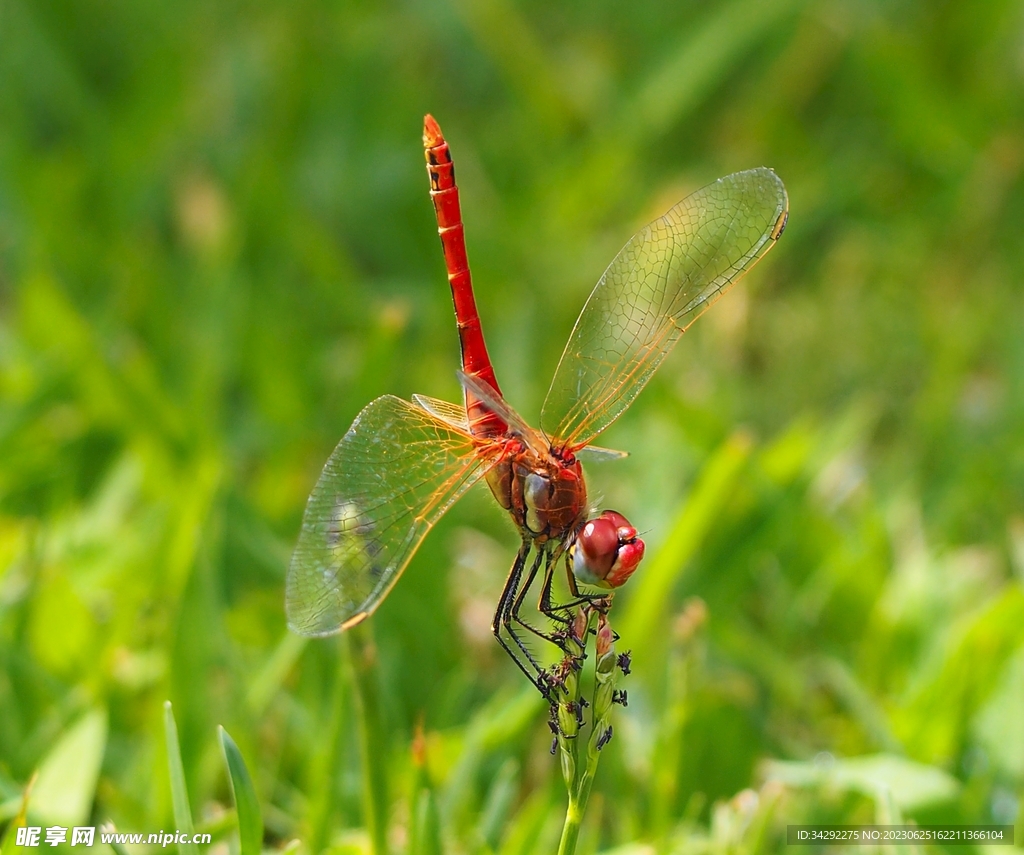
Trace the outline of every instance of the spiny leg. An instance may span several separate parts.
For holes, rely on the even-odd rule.
[[[512,605],[519,591],[520,583],[530,548],[529,542],[524,540],[513,564],[501,595],[492,623],[492,632],[500,645],[535,687],[547,698],[550,689],[541,681],[540,675],[542,671],[522,642],[509,626],[509,616]],[[507,642],[502,635],[502,629],[506,630],[515,641],[518,648],[522,651],[533,671],[529,669],[520,656]]]
[[[554,567],[560,557],[559,553],[553,553],[545,569],[545,574],[538,602],[538,611],[550,619],[567,625],[571,623],[572,619],[568,614],[562,613],[566,607],[553,605],[551,601]]]
[[[575,576],[572,571],[570,553],[565,550],[564,554],[569,592],[573,599],[564,603],[552,603],[553,565],[561,555],[556,555],[548,567],[543,584],[537,609],[551,619],[569,624],[573,620],[567,611],[582,605],[596,606],[610,595],[605,593],[597,594],[585,594],[580,592]]]
[[[524,583],[520,586],[517,592],[508,599],[502,621],[504,628],[530,662],[538,671],[542,670],[530,651],[512,625],[512,620],[530,631],[544,637],[540,631],[531,626],[520,618],[518,612],[519,607],[526,593],[530,588],[542,562],[546,554],[543,549],[538,549],[533,563]]]
[[[534,563],[528,576],[512,606],[511,616],[514,621],[527,630],[548,642],[553,644],[564,650],[564,640],[561,633],[550,633],[537,628],[521,617],[520,610],[539,570],[541,559],[545,564],[545,584],[549,584],[549,580],[552,574],[552,565],[556,558],[552,552],[543,547],[538,550],[538,558]],[[565,618],[557,618],[566,622]],[[551,614],[545,614],[550,618]]]

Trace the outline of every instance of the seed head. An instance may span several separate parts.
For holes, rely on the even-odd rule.
[[[627,676],[631,673],[631,651],[626,651],[618,656],[617,663],[624,677]]]
[[[614,635],[605,613],[601,612],[598,616],[598,620],[596,648],[598,658],[601,659],[606,654],[611,651],[614,640]]]
[[[571,628],[574,639],[582,643],[584,641],[588,623],[588,617],[583,607],[580,607],[577,611]]]

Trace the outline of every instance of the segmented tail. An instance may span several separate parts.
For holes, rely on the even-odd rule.
[[[436,120],[429,114],[424,117],[423,140],[431,189],[430,194],[434,206],[452,293],[461,346],[462,366],[464,373],[481,381],[501,394],[486,347],[475,301],[466,250],[458,187],[455,182],[454,166],[448,145]],[[475,396],[466,391],[466,409],[472,431],[476,436],[493,436],[505,433],[506,425]]]

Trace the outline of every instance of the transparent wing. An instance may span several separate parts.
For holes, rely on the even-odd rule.
[[[422,408],[390,395],[372,401],[358,416],[328,460],[307,504],[298,543],[289,566],[286,585],[286,608],[289,626],[298,634],[314,636],[331,634],[352,626],[371,614],[391,589],[429,529],[487,469],[487,449],[475,450],[472,438]]]
[[[558,365],[542,411],[541,426],[557,443],[579,449],[604,430],[630,405],[688,326],[768,251],[782,233],[788,212],[788,199],[782,181],[767,167],[728,175],[694,193],[636,234],[615,257],[588,298]]]
[[[629,456],[629,453],[624,451],[606,448],[594,445],[587,445],[576,452],[577,457],[585,462],[604,462],[624,459]]]
[[[458,405],[428,396],[413,393],[413,401],[422,408],[458,431],[468,434],[471,432],[464,405]]]

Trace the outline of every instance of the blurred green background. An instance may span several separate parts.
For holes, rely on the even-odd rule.
[[[787,182],[791,224],[772,254],[693,328],[634,406],[600,441],[633,456],[589,469],[590,489],[645,530],[650,556],[615,605],[622,647],[635,651],[629,699],[600,769],[580,851],[685,852],[781,850],[787,823],[807,821],[1019,821],[1024,769],[1024,3],[765,1],[554,4],[505,0],[388,3],[5,0],[0,7],[0,825],[16,814],[31,772],[42,765],[29,818],[143,831],[173,828],[161,704],[173,701],[194,816],[225,848],[230,797],[215,726],[224,724],[245,755],[265,818],[267,849],[298,837],[307,851],[367,851],[368,837],[354,679],[371,687],[378,799],[392,852],[405,852],[423,815],[450,852],[552,853],[566,799],[540,706],[488,634],[490,615],[517,541],[485,489],[476,487],[433,532],[362,638],[354,674],[344,638],[303,643],[285,630],[282,581],[306,498],[332,448],[364,404],[382,393],[457,398],[457,343],[419,141],[425,111],[441,121],[456,159],[481,314],[502,386],[512,404],[533,419],[576,315],[604,267],[632,232],[693,189],[732,171],[768,164]],[[412,763],[415,722],[424,726],[426,767]]]

